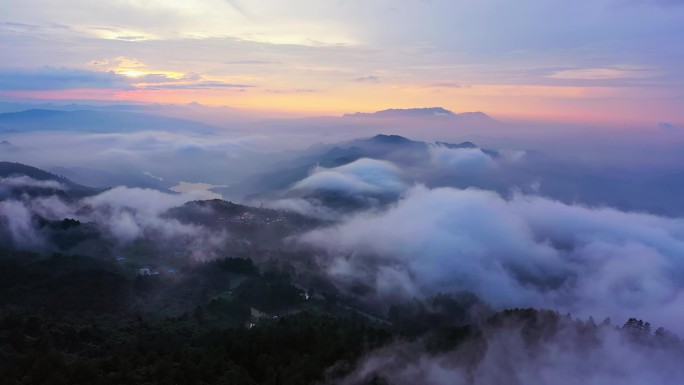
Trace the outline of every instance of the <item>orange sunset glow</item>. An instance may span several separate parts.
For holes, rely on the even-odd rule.
[[[23,23],[3,24],[2,50],[9,55],[5,65],[13,71],[47,77],[56,83],[0,84],[0,96],[6,99],[130,101],[153,103],[194,103],[250,109],[268,109],[298,115],[331,114],[438,105],[458,111],[484,111],[491,115],[524,119],[649,124],[662,120],[682,122],[682,67],[675,65],[679,52],[671,51],[670,58],[659,56],[645,47],[676,46],[674,15],[665,7],[640,5],[620,6],[604,0],[592,7],[598,12],[612,13],[611,25],[602,25],[588,13],[569,5],[548,13],[544,32],[516,26],[527,24],[527,5],[519,4],[520,19],[512,19],[470,1],[405,2],[375,1],[362,6],[354,4],[275,2],[252,3],[217,0],[208,2],[191,1],[172,5],[164,1],[116,3],[111,13],[101,13],[87,5],[75,12],[66,12],[47,1],[29,14],[21,7],[6,10],[6,17]],[[601,30],[635,36],[633,45]],[[42,22],[48,15],[65,27],[61,30]],[[648,21],[630,24],[642,14],[650,15]],[[565,20],[564,13],[575,15],[573,20]],[[138,17],[120,17],[123,11]],[[20,44],[32,44],[24,49],[15,49]],[[485,29],[478,27],[479,22],[491,26]],[[582,32],[571,34],[578,24]],[[168,18],[151,22],[163,14]],[[491,25],[484,20],[500,20]]]

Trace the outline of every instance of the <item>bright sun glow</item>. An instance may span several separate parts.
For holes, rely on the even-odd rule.
[[[146,73],[142,71],[136,70],[123,70],[125,71],[121,71],[117,72],[118,74],[133,78],[142,77],[140,76],[146,75]]]

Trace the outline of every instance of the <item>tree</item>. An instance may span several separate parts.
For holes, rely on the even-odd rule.
[[[205,313],[203,307],[199,305],[197,305],[194,310],[193,312],[193,316],[196,321],[201,324],[204,324],[206,321]]]

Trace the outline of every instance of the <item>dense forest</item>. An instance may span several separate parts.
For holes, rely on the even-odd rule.
[[[355,250],[327,250],[305,240],[315,232],[333,246],[341,221],[306,215],[288,210],[238,204],[220,199],[197,200],[150,190],[117,187],[103,191],[91,190],[41,170],[14,163],[3,163],[0,172],[4,182],[0,197],[0,285],[0,384],[321,384],[342,385],[477,384],[538,385],[558,382],[560,377],[572,372],[570,383],[614,384],[670,383],[683,377],[684,346],[676,334],[638,317],[621,320],[594,320],[587,311],[578,316],[553,310],[492,306],[482,293],[443,285],[433,291],[404,291],[402,273],[419,289],[416,275],[443,266],[411,254],[411,261],[424,261],[410,269],[398,257],[406,251],[399,248],[381,254],[366,242]],[[564,278],[536,279],[514,265],[499,265],[522,278],[521,283],[543,291],[573,284],[572,273]],[[315,198],[335,207],[352,207],[351,202],[326,193]],[[635,293],[637,282],[628,276],[616,284],[627,284],[625,293]],[[553,251],[568,256],[571,248],[558,244]],[[412,250],[422,254],[429,241]],[[642,309],[633,315],[651,314]]]
[[[608,320],[599,323],[579,320],[551,311],[517,309],[495,312],[471,294],[441,294],[424,301],[415,300],[391,306],[385,319],[372,319],[337,301],[333,295],[309,293],[293,284],[288,274],[274,266],[259,268],[248,258],[226,258],[186,266],[174,274],[132,273],[113,262],[88,257],[57,254],[49,255],[3,250],[0,254],[0,377],[7,384],[311,384],[337,381],[352,373],[363,357],[375,350],[401,343],[420,343],[426,354],[436,355],[461,349],[457,364],[472,368],[484,359],[493,330],[508,330],[514,325],[531,351],[570,328],[578,337],[578,343],[589,348],[599,340],[602,333],[617,332],[645,349],[665,350],[680,357],[684,354],[678,337],[662,328],[653,331],[646,321],[631,319],[617,327]],[[381,375],[370,372],[359,377],[355,383],[382,384],[393,383]]]
[[[326,300],[290,314],[287,309],[295,309],[306,300],[303,291],[292,285],[285,274],[273,271],[261,273],[248,259],[228,258],[189,268],[181,278],[156,275],[129,275],[114,264],[86,257],[59,255],[44,256],[3,250],[0,260],[0,376],[4,383],[21,384],[217,384],[302,384],[322,381],[327,367],[344,361],[350,365],[363,353],[388,341],[391,337],[390,331],[354,315],[334,316],[325,312]],[[220,296],[229,288],[231,280],[241,280],[228,297]],[[175,309],[168,309],[170,301],[174,303]],[[160,316],[175,312],[177,316]]]

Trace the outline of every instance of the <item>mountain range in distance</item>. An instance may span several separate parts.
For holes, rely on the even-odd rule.
[[[232,109],[225,109],[226,115],[221,123],[212,120],[211,124],[195,119],[194,115],[170,116],[157,106],[116,105],[108,106],[68,105],[36,105],[32,108],[28,105],[15,105],[18,110],[8,110],[9,106],[0,115],[0,133],[17,133],[43,131],[60,131],[102,133],[149,131],[158,131],[181,132],[199,134],[215,134],[226,130],[226,125],[231,126]],[[339,124],[381,121],[393,119],[408,120],[418,119],[426,122],[464,124],[478,126],[498,124],[499,122],[482,112],[468,112],[456,113],[442,107],[431,107],[427,108],[389,109],[373,112],[359,112],[335,116],[314,117],[290,119],[269,119],[265,121],[280,122],[300,122],[323,119],[327,121],[339,121]],[[222,107],[192,107],[221,112]]]
[[[370,113],[360,112],[343,115],[343,118],[431,118],[436,118],[457,121],[465,121],[473,123],[494,123],[497,121],[481,111],[456,113],[442,107],[429,107],[427,108],[387,109]]]

